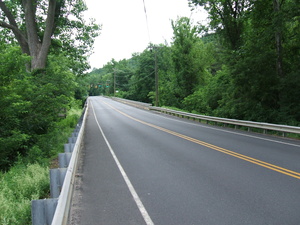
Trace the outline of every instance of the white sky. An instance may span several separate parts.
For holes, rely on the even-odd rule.
[[[88,17],[95,18],[98,24],[102,24],[102,28],[100,36],[96,40],[94,46],[94,51],[89,60],[92,68],[100,68],[113,58],[118,61],[125,58],[128,59],[131,57],[132,53],[141,52],[146,49],[150,42],[156,44],[165,43],[165,39],[169,44],[172,40],[173,33],[172,35],[171,19],[176,20],[178,16],[182,17],[183,16],[190,17],[195,22],[204,22],[206,18],[205,10],[192,11],[188,6],[188,0],[145,0],[149,31],[149,36],[148,32],[143,0],[85,0],[88,8],[86,15]]]

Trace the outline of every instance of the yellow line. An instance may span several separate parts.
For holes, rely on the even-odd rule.
[[[140,120],[129,115],[117,109],[111,105],[105,102],[102,103],[104,103],[116,111],[125,116],[135,121],[154,128],[173,135],[192,142],[209,148],[223,153],[252,163],[272,170],[281,173],[295,178],[300,179],[300,173],[281,167],[277,166],[273,164],[262,161],[248,156],[231,151],[211,144],[207,143],[191,137],[172,131],[144,121]]]

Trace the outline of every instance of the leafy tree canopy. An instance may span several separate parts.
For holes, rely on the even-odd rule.
[[[47,58],[49,51],[54,54],[62,54],[72,59],[73,63],[72,69],[75,73],[80,74],[89,67],[86,59],[92,52],[92,48],[95,36],[99,36],[100,26],[96,24],[94,20],[90,20],[88,24],[84,19],[83,12],[87,9],[83,0],[19,0],[7,1],[9,0],[0,0],[0,22],[2,41],[9,43],[18,43],[21,48],[23,53],[31,56],[31,63],[26,65],[28,70],[42,69],[46,68]]]

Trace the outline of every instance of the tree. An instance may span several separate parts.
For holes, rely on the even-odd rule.
[[[277,57],[276,64],[277,74],[281,77],[285,76],[284,75],[283,66],[283,54],[282,39],[283,25],[282,21],[283,21],[281,10],[282,10],[281,7],[283,3],[283,1],[277,0],[273,0],[274,15],[274,19],[275,35],[276,49]]]
[[[22,54],[18,47],[12,47],[8,45],[0,44],[0,105],[1,103],[0,112],[0,170],[4,170],[17,156],[17,151],[24,146],[25,143],[29,140],[30,136],[24,132],[23,132],[21,128],[23,124],[21,117],[25,114],[31,102],[24,100],[20,94],[21,90],[20,85],[25,71],[24,64],[30,60]]]
[[[217,35],[222,35],[226,47],[222,57],[222,61],[226,66],[227,70],[222,73],[224,78],[231,82],[224,86],[226,94],[222,94],[222,99],[219,99],[219,106],[213,114],[234,118],[269,122],[292,121],[299,118],[299,81],[299,62],[299,39],[295,38],[299,36],[299,0],[274,0],[270,1],[260,0],[216,0],[212,1],[200,0],[190,0],[191,4],[204,6],[208,10],[211,21],[210,25],[215,29]],[[198,96],[203,96],[202,91]]]
[[[208,11],[210,18],[210,24],[211,28],[221,33],[223,37],[227,40],[233,50],[237,49],[241,44],[241,36],[243,31],[245,14],[251,5],[251,0],[189,0],[190,5],[198,6],[202,6]]]
[[[52,55],[48,57],[48,65],[43,73],[29,73],[25,71],[24,64],[30,61],[29,57],[21,53],[21,49],[17,46],[12,46],[8,44],[0,44],[0,65],[2,65],[0,69],[0,103],[2,106],[0,109],[0,170],[6,170],[16,159],[18,155],[23,156],[27,154],[32,146],[36,144],[41,137],[54,130],[58,122],[63,119],[58,115],[68,110],[74,102],[74,91],[77,85],[75,82],[75,75],[70,71],[68,65],[69,63],[65,56],[54,56]],[[45,157],[50,157],[49,152],[51,148],[42,151]]]
[[[85,55],[90,49],[93,43],[93,39],[101,28],[92,21],[89,25],[85,25],[82,13],[87,8],[82,0],[78,0],[74,1],[70,0],[18,0],[14,1],[0,0],[1,18],[0,23],[0,27],[10,30],[20,46],[23,53],[31,56],[31,64],[26,66],[28,70],[45,69],[48,55],[51,44],[52,44],[54,48],[68,47],[71,54],[79,59],[79,55]],[[79,54],[78,54],[70,49],[80,46],[79,50]],[[12,36],[7,32],[5,34],[9,39]],[[80,43],[84,41],[85,45]],[[57,39],[52,39],[53,37]]]
[[[130,87],[129,88],[129,93],[128,97],[131,99],[139,101],[147,102],[151,102],[152,100],[150,98],[149,94],[153,93],[155,89],[155,73],[154,69],[155,65],[155,61],[154,50],[150,50],[147,48],[141,54],[137,54],[132,58],[137,61],[136,62],[136,69],[134,70],[134,74],[131,78],[129,82]]]
[[[176,75],[174,67],[174,63],[172,57],[172,47],[166,46],[161,45],[155,49],[157,52],[157,66],[159,78],[159,101],[160,105],[167,106],[176,106],[180,104],[175,96],[177,89],[176,91],[177,84],[176,79]]]
[[[194,92],[200,83],[203,79],[203,69],[202,63],[199,59],[199,49],[201,48],[201,44],[199,45],[200,38],[197,36],[198,32],[197,27],[192,25],[190,19],[185,17],[181,17],[176,22],[172,21],[173,34],[172,59],[173,59],[176,76],[177,87],[175,87],[175,96],[181,101],[186,97]]]

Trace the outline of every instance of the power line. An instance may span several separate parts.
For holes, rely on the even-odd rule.
[[[127,87],[135,84],[140,82],[153,75],[154,74],[154,70],[153,72],[146,76],[142,78],[141,79],[131,83],[125,84],[118,84],[116,81],[116,84],[123,87]]]
[[[150,32],[148,20],[147,12],[145,2],[145,0],[143,0],[144,10],[146,19],[147,29],[148,33],[149,43],[151,43]]]

